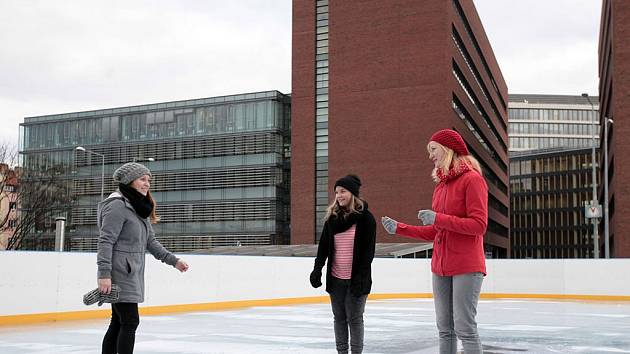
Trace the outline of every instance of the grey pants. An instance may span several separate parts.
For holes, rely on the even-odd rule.
[[[433,291],[437,325],[439,333],[439,354],[457,354],[457,338],[461,340],[465,354],[483,353],[481,342],[479,338],[475,319],[477,306],[483,279],[483,273],[469,273],[455,276],[440,276],[433,274]]]
[[[339,279],[332,277],[330,287],[330,295],[332,310],[334,317],[334,329],[337,353],[342,354],[347,354],[349,349],[348,342],[348,329],[350,332],[350,346],[352,354],[362,354],[364,337],[364,326],[363,315],[367,298],[367,295],[357,297],[352,295],[350,291],[350,281]]]

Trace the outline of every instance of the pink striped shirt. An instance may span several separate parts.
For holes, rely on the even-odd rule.
[[[354,244],[356,225],[352,225],[348,230],[334,235],[334,255],[332,267],[332,275],[337,278],[342,279],[350,279],[352,272],[353,250]]]

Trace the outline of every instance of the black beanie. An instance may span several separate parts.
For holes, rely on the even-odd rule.
[[[350,174],[341,178],[336,181],[334,188],[338,186],[340,186],[344,188],[350,192],[354,195],[358,197],[359,195],[359,189],[361,185],[361,182],[359,178],[355,175]]]

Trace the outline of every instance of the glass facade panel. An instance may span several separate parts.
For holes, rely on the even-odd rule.
[[[511,258],[593,258],[592,226],[584,216],[584,203],[591,199],[592,188],[591,181],[592,172],[590,163],[591,157],[591,149],[583,149],[558,152],[532,152],[513,157],[510,162],[510,226]]]
[[[289,205],[290,107],[290,97],[274,91],[264,93],[213,98],[62,115],[27,118],[22,125],[23,147],[20,152],[23,168],[46,170],[56,166],[71,183],[68,192],[74,202],[67,211],[59,213],[67,217],[68,242],[72,250],[93,251],[96,246],[96,205],[100,199],[102,158],[96,154],[105,155],[104,191],[107,195],[117,188],[110,175],[120,164],[136,160],[146,164],[153,172],[152,193],[157,202],[161,221],[155,227],[157,237],[174,251],[180,252],[202,247],[242,244],[283,244],[289,241]],[[43,239],[55,238],[52,220],[50,228],[41,230],[37,237]],[[84,146],[88,151],[75,151],[77,145]],[[156,161],[147,163],[147,157]]]
[[[316,97],[315,109],[316,113],[315,118],[316,122],[315,139],[316,146],[315,155],[315,159],[323,159],[328,157],[328,84],[329,80],[328,69],[328,2],[316,1],[316,8],[317,17],[315,25],[316,35],[315,77]],[[314,240],[318,242],[323,228],[323,220],[328,202],[328,164],[318,163],[315,166],[316,183],[315,214],[315,231]]]

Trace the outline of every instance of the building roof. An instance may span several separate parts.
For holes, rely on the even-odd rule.
[[[317,252],[318,244],[309,244],[307,245],[276,245],[254,246],[223,246],[194,251],[191,253],[198,254],[229,255],[260,256],[271,256],[288,257],[292,256],[299,257],[315,257]],[[375,257],[384,258],[396,258],[424,251],[430,250],[434,247],[432,243],[376,243]]]
[[[576,95],[556,95],[534,94],[508,94],[508,102],[513,103],[545,104],[576,105],[590,105],[588,99],[584,97]],[[592,103],[597,106],[599,102],[599,96],[589,96]]]
[[[24,123],[20,123],[21,126],[31,124],[63,119],[82,118],[94,118],[104,116],[111,116],[156,110],[179,109],[192,107],[201,105],[222,104],[253,100],[277,99],[280,97],[289,97],[276,90],[265,91],[231,95],[194,99],[130,106],[95,110],[76,112],[57,114],[28,117],[24,117]]]

